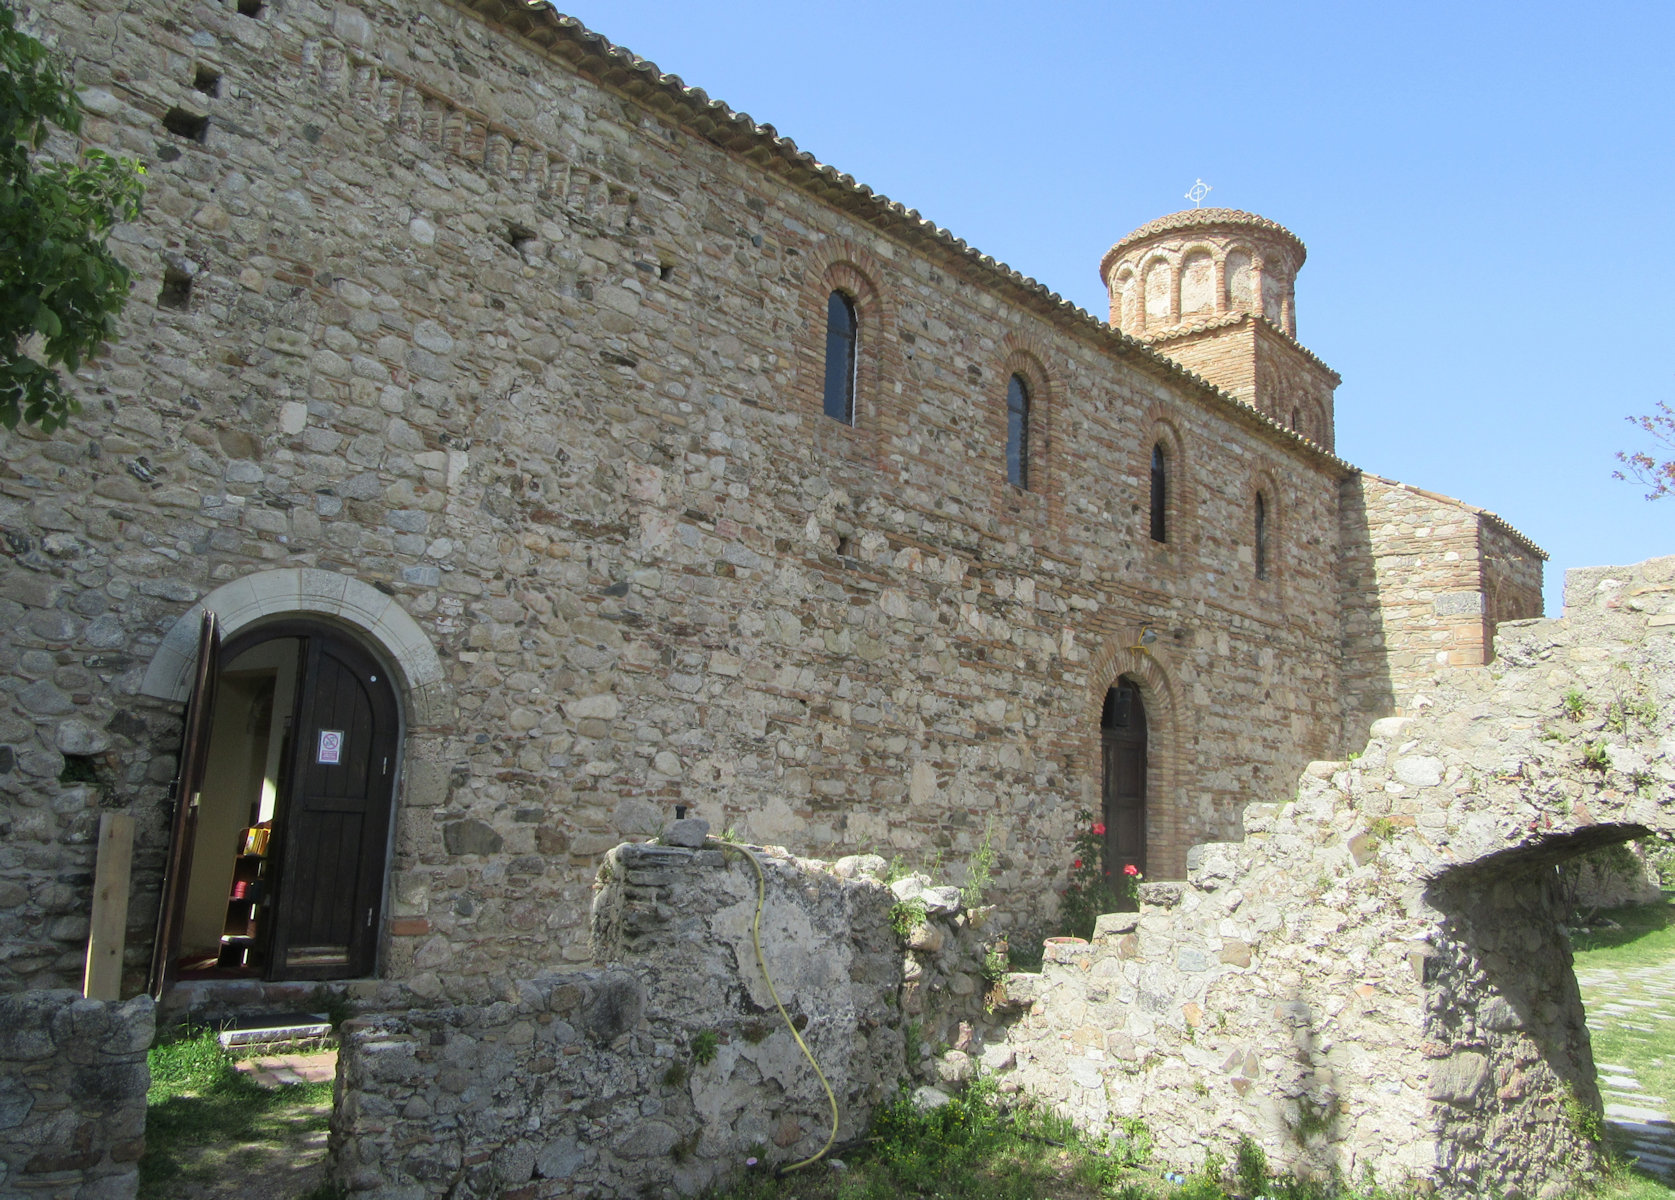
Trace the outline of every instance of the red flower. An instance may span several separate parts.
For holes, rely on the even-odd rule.
[[[1072,863],[1073,868],[1077,869],[1081,868],[1082,864],[1082,860],[1076,859]]]
[[[1106,832],[1106,826],[1102,823],[1095,823],[1092,827],[1092,833],[1096,836],[1103,836]]]
[[[1128,864],[1124,866],[1123,871],[1125,875],[1134,876],[1138,876],[1139,874],[1138,868],[1133,864]]]

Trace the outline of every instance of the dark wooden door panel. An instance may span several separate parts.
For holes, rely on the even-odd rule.
[[[160,998],[172,977],[184,919],[186,891],[190,879],[196,826],[198,794],[201,790],[213,718],[216,688],[220,667],[220,632],[216,613],[206,610],[202,616],[193,687],[186,708],[182,745],[177,766],[169,854],[166,861],[148,987],[153,998]]]
[[[1104,869],[1112,884],[1120,887],[1124,867],[1131,866],[1144,873],[1146,861],[1147,747],[1146,717],[1138,689],[1120,683],[1106,703],[1102,727],[1103,804],[1101,817],[1106,829],[1104,844]]]
[[[370,974],[375,966],[377,919],[382,892],[396,748],[397,716],[393,690],[378,664],[352,644],[318,634],[309,639],[297,705],[290,794],[284,800],[278,919],[270,962],[270,976],[299,979],[343,977]]]

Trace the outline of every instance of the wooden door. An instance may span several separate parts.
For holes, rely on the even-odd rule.
[[[1105,825],[1104,868],[1114,887],[1122,888],[1123,868],[1131,865],[1143,873],[1146,868],[1146,778],[1147,738],[1145,710],[1138,688],[1124,679],[1108,691],[1102,722],[1103,778],[1103,821]]]
[[[173,976],[180,943],[187,887],[190,881],[198,804],[208,749],[220,663],[220,637],[217,616],[206,609],[202,618],[193,687],[188,700],[174,789],[169,850],[165,866],[147,990],[159,1000]]]
[[[307,637],[292,736],[290,768],[276,821],[278,832],[276,917],[268,950],[268,977],[276,979],[320,979],[364,976],[374,972],[397,753],[398,718],[394,692],[384,668],[346,640],[316,632]]]

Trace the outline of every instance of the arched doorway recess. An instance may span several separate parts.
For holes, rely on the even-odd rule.
[[[427,637],[392,598],[351,577],[304,569],[261,573],[223,585],[182,616],[153,657],[141,691],[187,702],[186,730],[153,959],[151,991],[159,996],[174,977],[306,980],[363,977],[376,972],[405,736],[445,720],[448,706],[441,665]]]
[[[1137,682],[1125,675],[1107,690],[1101,718],[1102,779],[1102,821],[1105,827],[1104,871],[1113,884],[1118,887],[1125,869],[1131,866],[1143,874],[1146,869],[1147,795],[1147,727],[1145,706]]]
[[[370,975],[375,968],[400,741],[400,716],[390,670],[341,631],[318,621],[292,620],[262,624],[235,636],[220,650],[197,776],[177,838],[184,840],[173,880],[173,922],[160,933],[166,976],[181,978],[335,979]]]

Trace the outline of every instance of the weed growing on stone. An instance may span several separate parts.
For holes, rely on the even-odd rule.
[[[1338,1099],[1331,1095],[1323,1102],[1316,1102],[1305,1096],[1300,1098],[1298,1116],[1292,1127],[1294,1135],[1299,1144],[1305,1144],[1314,1135],[1327,1132],[1336,1121],[1338,1114]]]
[[[890,908],[889,917],[892,930],[901,938],[905,939],[926,922],[926,905],[924,900],[917,896],[906,900],[899,901]]]
[[[718,1055],[719,1036],[715,1030],[702,1030],[693,1037],[690,1048],[693,1062],[699,1066],[706,1066],[713,1062]]]
[[[1586,744],[1580,759],[1581,765],[1589,769],[1596,770],[1602,772],[1608,770],[1611,764],[1607,749],[1607,743],[1603,740],[1598,740]]]
[[[1567,1122],[1578,1136],[1596,1144],[1604,1144],[1605,1132],[1603,1114],[1573,1094],[1565,1100],[1565,1115]]]
[[[237,1070],[210,1029],[157,1044],[147,1056],[152,1078],[147,1100],[147,1149],[139,1164],[139,1200],[160,1200],[181,1195],[191,1185],[229,1175],[249,1173],[262,1156],[324,1132],[329,1122],[333,1085],[306,1083],[265,1089]]]
[[[991,984],[999,982],[1010,969],[1009,950],[1005,942],[992,945],[985,950],[981,971],[983,978]]]
[[[1589,703],[1585,694],[1579,688],[1571,687],[1562,698],[1563,707],[1566,715],[1573,721],[1580,721],[1586,713]]]
[[[1386,816],[1380,816],[1372,820],[1369,824],[1367,835],[1370,845],[1374,847],[1381,845],[1390,840],[1395,834],[1397,827],[1394,821]]]
[[[961,901],[967,909],[978,907],[990,880],[992,868],[996,854],[992,842],[993,817],[986,822],[983,841],[974,854],[968,868],[966,884],[961,888]]]
[[[1248,1135],[1242,1135],[1239,1140],[1235,1158],[1235,1174],[1240,1186],[1244,1191],[1253,1196],[1262,1192],[1269,1179],[1269,1173],[1267,1156],[1261,1145]]]

